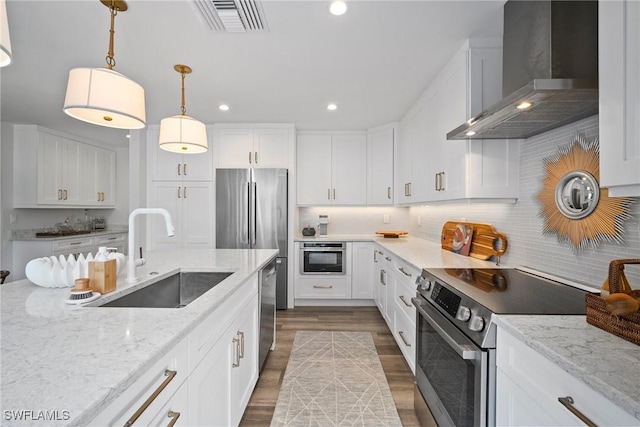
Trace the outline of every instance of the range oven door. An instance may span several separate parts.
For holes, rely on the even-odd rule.
[[[417,309],[416,320],[417,335],[416,340],[416,377],[418,389],[439,426],[486,426],[495,421],[495,399],[489,396],[495,395],[495,382],[490,371],[490,363],[495,363],[495,350],[483,350],[478,347],[441,314],[431,303],[419,296],[412,300]]]
[[[300,273],[304,275],[323,274],[346,274],[346,245],[343,243],[303,243],[300,249],[301,253],[300,260]]]

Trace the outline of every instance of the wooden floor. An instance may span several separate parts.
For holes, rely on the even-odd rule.
[[[376,307],[299,307],[295,309],[276,311],[276,349],[270,353],[242,420],[239,426],[269,426],[276,405],[278,394],[285,372],[295,334],[299,330],[366,331],[371,332],[403,426],[420,426],[414,410],[413,397],[414,377],[384,320]]]

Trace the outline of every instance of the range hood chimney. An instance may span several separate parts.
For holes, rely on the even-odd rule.
[[[518,139],[530,137],[598,113],[598,1],[531,1],[509,0],[504,7],[503,60],[503,99],[446,135],[448,140],[472,139]]]

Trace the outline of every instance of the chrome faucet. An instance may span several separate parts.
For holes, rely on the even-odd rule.
[[[175,235],[175,229],[170,214],[166,209],[158,208],[137,208],[132,211],[129,216],[128,254],[127,263],[127,275],[124,283],[136,283],[138,280],[136,276],[136,267],[144,265],[146,261],[142,257],[135,261],[134,248],[135,226],[135,216],[142,214],[159,214],[164,216],[166,225],[167,235],[170,237]]]

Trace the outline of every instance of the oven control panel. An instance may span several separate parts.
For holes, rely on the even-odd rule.
[[[455,318],[462,298],[444,287],[440,283],[436,283],[433,288],[431,295],[431,299],[438,305],[444,309],[450,316]]]

